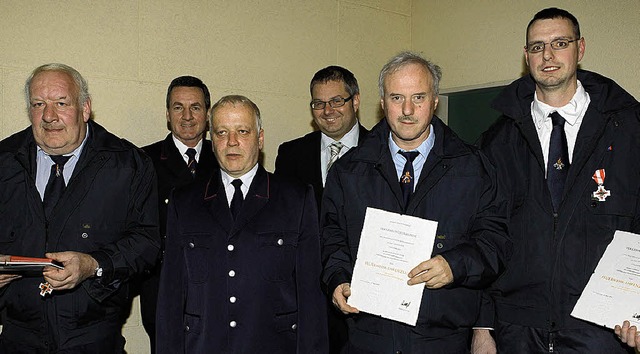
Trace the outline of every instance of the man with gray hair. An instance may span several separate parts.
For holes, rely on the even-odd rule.
[[[334,164],[328,176],[321,211],[322,230],[323,280],[333,295],[333,304],[348,316],[349,336],[348,351],[390,353],[468,353],[472,328],[478,315],[481,293],[478,289],[490,283],[502,270],[510,248],[506,227],[506,203],[498,191],[493,168],[477,150],[465,144],[441,121],[434,114],[438,101],[440,68],[415,53],[403,52],[391,59],[383,68],[379,77],[380,101],[386,117],[373,128],[367,140]],[[350,283],[367,206],[397,213],[438,221],[437,235],[432,255],[424,255],[425,261],[406,269],[408,284],[425,287],[416,327],[361,312],[345,302],[351,294]]]
[[[325,300],[320,287],[320,251],[316,205],[312,187],[286,181],[268,172],[257,162],[265,139],[259,109],[253,102],[244,96],[224,96],[211,108],[210,123],[213,151],[220,167],[205,180],[198,180],[173,192],[169,205],[165,256],[162,268],[157,313],[157,353],[327,353],[328,347]]]
[[[26,82],[25,90],[31,127],[0,141],[0,253],[3,261],[12,256],[47,257],[63,267],[45,266],[42,271],[16,271],[0,274],[0,300],[3,305],[3,329],[0,338],[0,353],[64,352],[69,353],[120,353],[124,351],[124,340],[120,331],[131,307],[127,281],[133,276],[152,266],[156,259],[159,248],[157,196],[154,168],[150,159],[132,144],[113,135],[91,120],[91,102],[86,81],[75,69],[63,64],[48,64],[36,68]]]

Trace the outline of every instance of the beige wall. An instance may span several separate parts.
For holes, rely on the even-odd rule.
[[[602,2],[560,1],[372,0],[155,1],[149,0],[77,1],[37,1],[1,0],[0,8],[0,139],[28,126],[22,90],[25,78],[34,67],[47,62],[63,62],[76,68],[89,80],[96,120],[113,132],[139,145],[146,145],[166,136],[164,99],[166,87],[172,78],[187,74],[200,77],[208,84],[214,101],[225,94],[236,93],[247,95],[261,107],[265,123],[265,166],[271,171],[279,143],[303,135],[311,130],[308,84],[314,72],[327,65],[336,64],[350,68],[359,80],[362,93],[360,119],[370,129],[379,117],[377,85],[377,73],[387,59],[400,50],[411,49],[422,52],[444,68],[443,89],[515,79],[522,73],[522,49],[525,25],[534,13],[545,6],[563,6],[574,13],[581,22],[588,47],[582,67],[611,76],[636,96],[640,98],[639,61],[634,55],[640,51],[640,0]],[[149,348],[135,307],[124,331],[129,353],[145,353]]]
[[[612,78],[636,97],[640,99],[640,29],[640,0],[589,1],[561,0],[552,1],[492,0],[473,1],[461,0],[439,1],[422,1],[414,0],[412,6],[412,47],[443,67],[442,87],[445,89],[503,81],[510,81],[521,76],[524,70],[523,50],[526,26],[536,12],[546,7],[554,6],[566,9],[578,18],[586,44],[586,51],[580,67],[587,70],[595,71]]]

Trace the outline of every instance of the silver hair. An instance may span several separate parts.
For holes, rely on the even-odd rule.
[[[256,122],[258,129],[258,133],[262,128],[262,121],[259,109],[255,103],[248,98],[244,96],[240,95],[228,95],[221,98],[212,106],[210,116],[210,127],[213,128],[213,116],[216,109],[220,106],[230,104],[234,106],[237,104],[240,104],[245,106],[252,110],[256,118]]]
[[[413,52],[405,51],[398,54],[388,61],[383,67],[379,75],[378,85],[380,97],[384,99],[384,82],[387,76],[395,72],[404,66],[410,64],[417,64],[422,66],[430,72],[433,80],[433,88],[434,96],[439,95],[439,83],[442,77],[442,72],[440,67],[430,61],[425,59],[420,55]]]
[[[30,107],[30,88],[33,78],[37,75],[43,72],[52,71],[63,72],[69,75],[73,79],[77,93],[78,105],[82,106],[90,99],[90,95],[88,91],[88,86],[87,82],[77,70],[67,65],[59,63],[48,63],[40,66],[33,70],[29,77],[26,80],[24,89],[25,91],[25,97],[28,110]]]

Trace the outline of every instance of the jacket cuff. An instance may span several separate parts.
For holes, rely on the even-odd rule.
[[[102,268],[102,276],[98,280],[105,284],[110,283],[114,276],[115,271],[113,263],[111,259],[107,253],[103,251],[97,251],[89,253],[97,262],[99,267]]]
[[[327,284],[329,293],[328,294],[329,298],[333,297],[333,293],[337,287],[341,284],[346,283],[350,283],[351,279],[351,276],[347,274],[344,270],[339,270],[341,271],[337,271],[334,275],[332,275]]]

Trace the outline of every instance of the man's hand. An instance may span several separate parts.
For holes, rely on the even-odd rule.
[[[638,331],[636,326],[631,326],[629,321],[624,321],[622,327],[618,325],[615,326],[614,331],[615,333],[623,343],[625,343],[630,347],[635,348],[635,353],[640,353],[640,331]]]
[[[89,255],[84,253],[69,251],[64,252],[50,253],[45,254],[45,257],[50,258],[62,263],[65,269],[59,269],[52,267],[45,267],[43,273],[45,280],[48,281],[55,290],[64,290],[73,289],[86,279],[93,276],[98,265],[97,261]]]
[[[410,278],[407,283],[413,285],[421,283],[425,283],[425,287],[432,289],[438,289],[453,282],[454,278],[451,269],[448,264],[448,263],[440,254],[430,259],[421,263],[410,271],[408,275]]]
[[[16,274],[0,274],[0,288],[1,288],[7,285],[12,281],[21,278],[21,276]],[[9,261],[10,257],[9,255],[0,255],[0,262],[2,262]]]
[[[497,352],[496,344],[490,333],[490,331],[486,329],[474,329],[473,334],[471,346],[471,354],[496,354]]]
[[[355,313],[359,313],[359,310],[347,304],[347,298],[351,295],[350,284],[348,283],[342,283],[336,287],[333,293],[332,300],[333,304],[343,313],[346,314]]]

